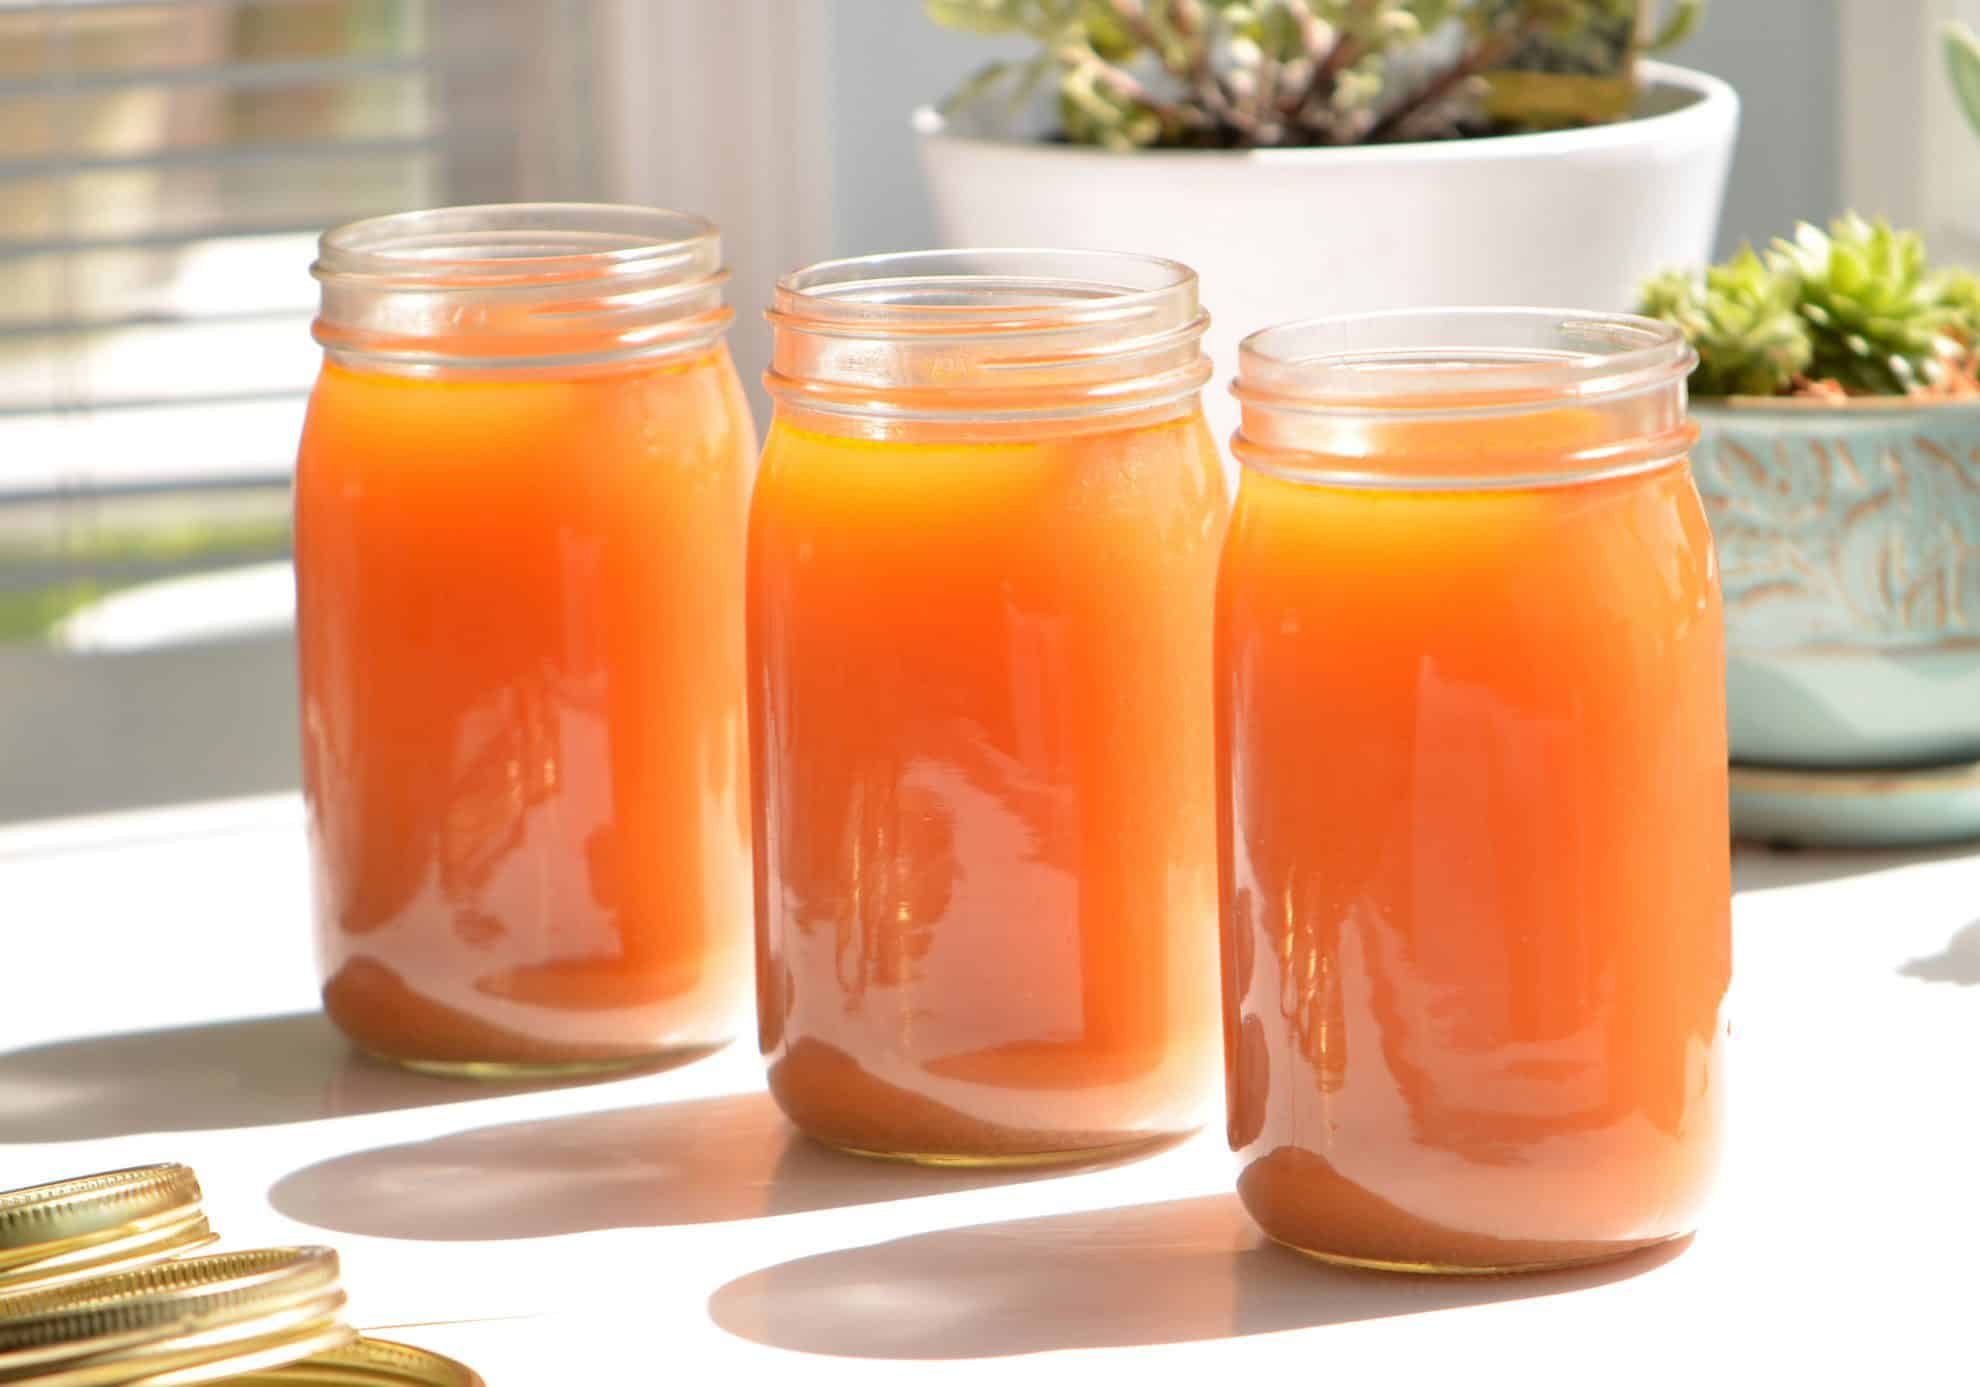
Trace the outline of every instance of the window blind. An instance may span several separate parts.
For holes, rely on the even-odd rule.
[[[593,0],[0,0],[0,821],[280,788],[294,783],[298,756],[288,598],[288,483],[307,390],[320,360],[308,331],[317,289],[307,272],[320,230],[352,218],[442,203],[593,196]]]
[[[317,359],[306,329],[315,289],[306,271],[320,229],[355,217],[433,203],[515,197],[532,131],[516,95],[527,46],[539,25],[569,33],[585,26],[586,6],[463,0],[194,0],[147,4],[0,0],[0,497],[15,499],[283,480],[289,467],[301,401]],[[583,169],[556,181],[581,194]]]

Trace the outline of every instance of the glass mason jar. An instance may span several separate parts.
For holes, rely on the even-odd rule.
[[[773,1095],[797,1126],[826,1143],[867,1154],[940,1163],[1038,1162],[1133,1144],[1199,1126],[1217,1071],[1210,654],[1214,566],[1228,508],[1218,454],[1200,411],[1203,327],[1194,273],[1172,262],[1104,253],[961,251],[897,255],[820,265],[782,280],[772,309],[774,419],[754,496],[749,559],[749,658],[756,815],[759,1027]]]
[[[1271,1237],[1326,1259],[1415,1271],[1503,1270],[1594,1260],[1675,1237],[1694,1227],[1719,1150],[1730,896],[1721,604],[1714,551],[1689,468],[1684,382],[1694,358],[1676,331],[1644,320],[1558,312],[1488,310],[1380,315],[1294,324],[1255,334],[1240,349],[1240,488],[1220,571],[1216,663],[1229,1133],[1244,1204]]]
[[[702,219],[661,210],[587,205],[517,205],[418,212],[357,223],[324,236],[317,266],[325,363],[309,405],[296,478],[296,555],[304,768],[325,1008],[365,1051],[418,1068],[498,1073],[622,1064],[723,1042],[738,1030],[749,998],[749,883],[742,567],[754,432],[726,347],[719,237]]]

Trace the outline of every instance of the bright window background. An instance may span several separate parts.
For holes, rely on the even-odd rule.
[[[907,118],[985,60],[984,42],[934,28],[914,0],[62,0],[0,0],[0,822],[288,788],[297,776],[286,489],[304,392],[317,360],[306,330],[316,288],[306,273],[317,231],[355,216],[449,202],[598,197],[698,209],[724,227],[738,366],[753,390],[768,350],[761,310],[776,274],[815,259],[926,246],[934,234]],[[1909,120],[1937,68],[1895,63],[1883,49],[1916,50],[1937,19],[1980,0],[1714,0],[1702,29],[1677,58],[1732,80],[1746,104],[1721,246],[1776,234],[1797,216],[1828,217],[1846,197],[1891,208],[1944,184],[1922,152],[1896,188],[1864,184],[1878,119]],[[1970,168],[1980,170],[1980,146],[1946,139]]]
[[[585,90],[593,13],[588,4],[450,0],[278,0],[125,4],[0,2],[0,821],[282,788],[296,780],[288,483],[304,395],[319,360],[307,329],[316,289],[307,272],[319,230],[350,218],[440,202],[593,195],[596,179],[568,94]]]

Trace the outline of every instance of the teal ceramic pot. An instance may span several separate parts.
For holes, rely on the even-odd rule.
[[[1701,435],[1693,462],[1719,550],[1726,604],[1730,744],[1734,762],[1762,766],[1896,769],[1980,760],[1980,402],[1857,401],[1846,405],[1787,402],[1692,402]]]

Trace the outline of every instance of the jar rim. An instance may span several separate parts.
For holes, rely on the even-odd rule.
[[[1296,414],[1350,413],[1360,417],[1424,418],[1476,417],[1615,400],[1682,381],[1696,365],[1696,355],[1680,330],[1666,322],[1633,315],[1573,309],[1479,307],[1446,309],[1412,309],[1310,318],[1268,327],[1247,336],[1239,345],[1239,371],[1231,391],[1247,409]]]
[[[712,269],[720,265],[720,237],[715,225],[699,215],[646,206],[575,202],[464,205],[388,214],[344,224],[322,234],[312,272],[317,278],[370,277],[409,287],[565,283],[629,274],[647,274],[706,260]]]
[[[902,425],[1011,427],[1172,411],[1193,399],[1211,373],[1200,342],[1210,319],[1198,300],[1198,275],[1188,266],[1162,257],[1115,251],[1011,248],[967,248],[889,253],[823,262],[783,276],[766,316],[773,327],[773,354],[765,385],[779,405],[880,430]]]
[[[322,288],[313,334],[333,362],[399,374],[428,375],[474,371],[506,376],[545,372],[572,377],[714,348],[734,314],[723,302],[724,270],[719,232],[710,221],[692,214],[634,205],[542,202],[459,206],[393,214],[346,224],[323,234],[312,273]]]
[[[1630,315],[1550,308],[1462,308],[1397,311],[1310,319],[1269,327],[1242,340],[1233,390],[1243,409],[1232,452],[1246,468],[1312,485],[1395,490],[1521,490],[1610,480],[1662,470],[1686,459],[1697,433],[1685,414],[1686,381],[1697,357],[1674,325]]]
[[[1180,292],[1193,293],[1198,277],[1193,269],[1173,259],[1127,252],[1038,248],[967,248],[893,252],[824,261],[786,274],[777,283],[770,321],[814,331],[833,324],[857,328],[862,335],[1000,332],[1088,325],[1146,314]]]

